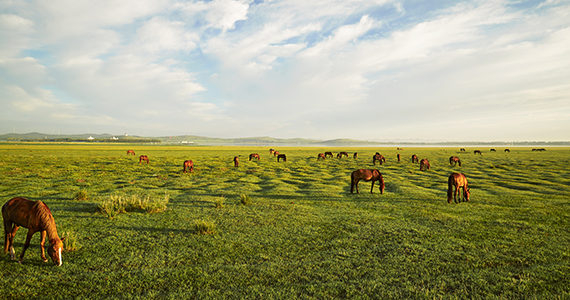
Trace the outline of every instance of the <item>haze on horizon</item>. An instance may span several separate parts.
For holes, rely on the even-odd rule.
[[[24,1],[0,1],[0,134],[33,132],[73,134],[90,132],[149,136],[192,135],[227,138],[266,136],[281,138],[389,140],[495,141],[570,141],[570,0],[520,1],[483,0],[479,1],[326,0],[304,1],[293,0],[133,1]]]

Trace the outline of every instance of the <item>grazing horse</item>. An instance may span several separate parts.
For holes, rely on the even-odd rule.
[[[386,161],[384,157],[377,152],[374,156],[373,154],[373,163],[374,165],[376,161],[380,161],[379,162],[381,166]]]
[[[419,160],[417,156],[418,155],[413,154],[411,158],[413,164],[414,163],[419,162]]]
[[[505,149],[504,152],[510,152],[510,150],[509,149]]]
[[[428,160],[426,159],[422,159],[420,162],[420,171],[425,171],[426,169],[428,170],[430,169],[430,165]]]
[[[403,148],[399,148],[398,146],[397,150],[405,150]]]
[[[328,151],[326,152],[325,153],[325,157],[326,157],[330,156],[332,158],[333,157],[333,153],[329,151]]]
[[[459,158],[455,156],[451,156],[449,160],[451,162],[449,163],[455,166],[458,162],[460,167],[461,166],[461,162]]]
[[[234,165],[235,167],[239,167],[239,160],[238,156],[235,156],[233,160],[234,161]]]
[[[192,160],[185,160],[183,164],[183,169],[184,167],[183,173],[186,173],[188,169],[190,171],[188,172],[193,172],[194,165]],[[235,159],[234,157],[234,162],[237,162],[237,156]],[[237,168],[237,165],[236,166]]]
[[[135,156],[135,154],[134,150],[127,150],[127,155],[130,155]]]
[[[45,263],[49,260],[46,258],[44,249],[46,234],[49,242],[48,253],[54,264],[58,266],[62,266],[62,256],[63,242],[66,238],[60,239],[58,235],[56,225],[52,214],[47,205],[40,201],[32,201],[22,197],[16,197],[6,202],[2,207],[2,214],[4,222],[5,240],[4,254],[10,251],[11,259],[15,260],[15,252],[13,246],[13,239],[20,226],[28,229],[26,240],[18,262],[22,263],[26,249],[28,248],[33,234],[39,231],[41,234],[41,240],[40,244],[41,252],[41,258]]]
[[[356,192],[359,193],[358,184],[360,180],[368,181],[372,181],[371,192],[372,194],[375,181],[378,181],[380,186],[378,187],[382,195],[385,188],[385,184],[383,178],[381,174],[378,170],[372,169],[371,170],[365,169],[359,169],[351,173],[351,195],[354,191],[354,187],[356,186]]]
[[[269,153],[272,154],[276,151],[273,149],[269,149]]]
[[[399,154],[397,154],[397,159],[399,163],[401,160],[401,155]]]
[[[477,154],[482,155],[482,154],[480,150],[474,150],[474,154]]]
[[[273,153],[275,158],[276,157],[280,154],[279,153],[278,151],[274,151]]]
[[[465,152],[467,151],[463,148],[460,148],[460,152]]]
[[[149,159],[148,156],[144,155],[141,155],[139,158],[139,163],[140,165],[142,161],[146,161],[147,165],[149,163]]]
[[[452,197],[453,188],[455,185],[455,190],[453,196],[455,203],[458,203],[457,196],[459,188],[462,188],[463,194],[463,201],[470,201],[469,197],[470,195],[470,190],[468,187],[468,183],[466,178],[464,174],[460,173],[452,173],[449,177],[448,182],[448,186],[447,195],[448,203],[451,203]],[[461,194],[459,199],[461,201]]]
[[[344,156],[348,158],[348,153],[346,152],[340,152],[339,154],[342,156]]]
[[[323,153],[319,153],[317,159],[318,160],[320,160],[322,158],[324,161],[326,159],[325,155]]]
[[[253,153],[249,155],[249,161],[253,160],[252,159],[252,158],[256,158],[258,162],[259,160],[260,162],[260,158],[259,154],[255,153]]]
[[[353,155],[353,158],[356,159],[358,158],[358,153],[355,152]]]
[[[287,161],[286,156],[285,154],[280,154],[277,156],[277,160],[279,163],[280,159],[283,159],[284,163],[285,162]]]
[[[490,149],[490,152],[496,152],[496,149]]]
[[[342,157],[342,156],[339,152],[337,155],[338,160],[339,159],[343,158]]]

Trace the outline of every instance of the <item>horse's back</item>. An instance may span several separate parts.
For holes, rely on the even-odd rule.
[[[6,202],[2,207],[2,214],[5,222],[8,220],[22,227],[29,228],[33,226],[32,222],[34,218],[29,217],[34,216],[39,209],[44,208],[51,214],[48,207],[41,200],[33,201],[23,197],[15,197]]]
[[[376,177],[379,175],[379,171],[375,170],[363,169],[358,169],[360,170],[353,171],[351,175],[351,177],[355,179],[359,179],[363,180],[368,181],[374,177]]]

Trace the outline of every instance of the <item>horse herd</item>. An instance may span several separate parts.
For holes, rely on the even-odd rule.
[[[46,257],[44,248],[46,235],[49,241],[48,254],[56,266],[62,266],[62,251],[64,238],[59,238],[53,216],[47,205],[41,201],[34,201],[21,197],[16,197],[6,202],[2,207],[2,214],[4,222],[5,240],[4,253],[10,252],[11,260],[16,258],[13,246],[13,239],[20,226],[28,229],[26,240],[18,262],[22,263],[26,249],[28,248],[33,234],[37,232],[41,232],[41,257],[44,262],[49,261]],[[448,177],[447,203],[456,202],[469,201],[470,193],[466,176],[461,173],[453,173]],[[372,181],[371,192],[373,194],[374,184],[378,181],[380,193],[384,194],[385,184],[382,175],[378,169],[359,169],[351,172],[351,194],[355,191],[359,193],[358,185],[359,181]],[[420,171],[430,170],[430,165],[427,159],[420,160],[415,154],[411,156],[412,163],[420,163]],[[386,158],[377,152],[373,156],[372,164],[382,164],[386,162]],[[184,160],[183,165],[183,172],[193,172],[194,165],[192,160]],[[282,160],[287,161],[286,155],[272,149],[268,151],[276,157],[278,162]],[[317,160],[324,160],[328,157],[334,157],[332,152],[326,152],[317,154]],[[461,164],[460,158],[453,156],[449,158],[450,165]],[[142,154],[139,158],[139,165],[143,162],[150,163],[148,156]],[[260,162],[261,158],[256,152],[249,155],[249,160],[255,159]],[[339,152],[336,158],[348,157],[348,152]],[[235,168],[239,166],[239,159],[236,155],[233,160]],[[134,150],[128,150],[127,155],[136,156]],[[358,153],[353,153],[353,159],[358,158]],[[545,149],[533,149],[533,151],[545,151]],[[475,154],[481,154],[481,150],[475,150]],[[398,162],[402,156],[397,154]],[[460,152],[465,152],[465,148],[461,148]],[[494,148],[490,152],[497,152]],[[508,148],[504,152],[511,152]]]

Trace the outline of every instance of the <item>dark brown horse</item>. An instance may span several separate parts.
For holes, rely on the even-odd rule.
[[[190,171],[188,172],[193,172],[194,165],[192,160],[185,160],[183,164],[183,172],[186,173],[188,169]],[[234,162],[236,161],[234,157]]]
[[[457,195],[458,193],[458,189],[461,188],[463,193],[463,201],[470,201],[469,197],[470,195],[470,190],[468,187],[468,183],[466,178],[464,174],[460,173],[452,173],[449,177],[448,182],[448,186],[447,195],[448,203],[451,203],[452,199],[452,192],[455,203],[458,203]],[[455,187],[455,190],[453,194],[453,187]],[[459,199],[461,201],[461,194]]]
[[[399,163],[401,160],[401,155],[399,154],[397,154],[397,159]]]
[[[283,159],[284,163],[285,162],[287,161],[286,156],[285,154],[280,154],[277,156],[277,160],[279,163],[280,159]]]
[[[147,165],[149,163],[149,159],[147,155],[141,155],[139,158],[139,163],[140,165],[142,161],[146,161]]]
[[[380,164],[381,166],[386,161],[384,157],[377,152],[374,156],[373,154],[373,163],[374,165],[377,160]]]
[[[461,166],[461,162],[459,158],[455,156],[451,156],[449,160],[451,162],[449,163],[455,166],[458,162],[460,167]]]
[[[460,148],[460,152],[465,152],[467,151],[463,148]]]
[[[490,149],[490,152],[496,152],[496,149]]]
[[[127,155],[130,155],[135,156],[135,154],[134,150],[127,150]]]
[[[509,149],[505,149],[504,152],[510,152],[510,150]]]
[[[318,160],[322,159],[325,160],[326,158],[324,154],[323,153],[319,153],[317,159]]]
[[[356,159],[358,158],[358,153],[355,152],[353,155],[353,158]]]
[[[235,156],[233,160],[234,161],[234,165],[235,167],[239,167],[239,160],[238,156]]]
[[[325,157],[326,157],[330,156],[331,158],[334,157],[332,152],[328,151],[326,152],[325,153]]]
[[[474,150],[474,154],[477,154],[482,155],[482,154],[480,150]]]
[[[28,248],[32,237],[38,230],[41,234],[41,240],[40,244],[41,252],[41,257],[44,262],[49,261],[45,256],[44,244],[47,235],[49,243],[48,250],[48,254],[51,258],[54,264],[58,266],[62,266],[62,258],[63,242],[65,238],[60,239],[58,235],[56,225],[52,214],[48,207],[41,201],[32,201],[22,197],[17,197],[11,199],[2,206],[2,214],[4,222],[5,240],[4,254],[10,251],[11,259],[15,260],[15,252],[13,246],[13,239],[20,226],[28,229],[26,240],[18,263],[22,263],[26,249]]]
[[[360,180],[368,181],[372,181],[371,192],[372,194],[375,181],[378,181],[380,186],[378,187],[382,195],[385,188],[385,184],[383,178],[381,174],[378,170],[372,169],[371,170],[365,169],[359,169],[351,173],[351,195],[354,191],[354,187],[356,187],[356,192],[359,193],[358,184]]]
[[[418,155],[413,154],[411,158],[413,164],[414,163],[419,162],[419,160],[417,156]]]
[[[253,153],[249,155],[249,161],[253,160],[252,159],[252,158],[256,158],[258,162],[259,160],[260,162],[260,158],[259,154],[255,153]]]
[[[428,160],[426,159],[422,159],[420,162],[420,171],[430,170],[428,169],[430,169],[430,165]]]
[[[344,156],[348,158],[348,153],[346,152],[340,152],[339,154],[342,156]]]

